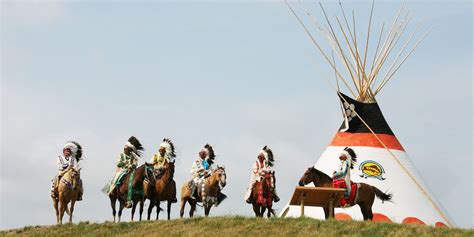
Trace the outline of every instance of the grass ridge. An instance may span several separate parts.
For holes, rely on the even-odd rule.
[[[325,221],[308,218],[275,218],[267,219],[238,216],[225,216],[223,217],[212,217],[206,218],[202,217],[171,220],[114,223],[110,222],[98,223],[82,222],[75,224],[70,224],[47,226],[28,226],[23,228],[4,231],[0,231],[0,236],[200,236],[204,235],[235,236],[250,236],[261,235],[284,236],[382,236],[415,236],[419,237],[426,236],[474,236],[474,229],[440,228],[427,226],[380,223],[357,221],[347,221],[331,220]]]

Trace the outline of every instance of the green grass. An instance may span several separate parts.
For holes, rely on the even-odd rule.
[[[322,221],[309,218],[284,218],[260,219],[237,216],[224,217],[200,218],[187,219],[133,222],[111,223],[112,222],[98,223],[83,222],[76,224],[69,224],[53,226],[30,226],[19,229],[4,231],[0,232],[0,236],[125,236],[201,236],[206,235],[227,236],[257,236],[261,235],[272,236],[378,236],[414,236],[418,237],[427,236],[474,236],[474,229],[440,228],[416,225],[407,225],[380,223],[352,221],[340,221],[336,220]]]

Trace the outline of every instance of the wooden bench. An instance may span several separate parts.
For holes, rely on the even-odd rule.
[[[329,207],[329,215],[330,219],[333,215],[334,204],[339,201],[342,197],[344,193],[345,189],[337,188],[315,187],[296,187],[291,199],[289,205],[300,205],[301,209],[301,216],[304,216],[304,207],[306,206]],[[281,216],[285,217],[290,208],[288,207]]]

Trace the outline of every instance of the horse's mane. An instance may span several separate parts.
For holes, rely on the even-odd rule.
[[[332,182],[332,178],[323,172],[317,169],[313,166],[312,168],[311,166],[311,170],[316,173],[317,176],[321,179],[323,179],[327,181]]]

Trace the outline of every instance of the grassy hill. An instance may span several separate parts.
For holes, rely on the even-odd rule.
[[[26,236],[169,236],[201,236],[205,235],[230,236],[256,236],[260,235],[271,236],[373,236],[414,236],[418,237],[425,236],[474,236],[474,229],[469,230],[453,228],[439,228],[416,225],[408,225],[336,220],[322,221],[309,218],[287,218],[259,219],[236,216],[220,217],[187,219],[133,222],[111,223],[112,222],[98,223],[82,222],[78,224],[67,224],[59,226],[34,226],[0,232],[0,236],[13,236],[17,235]]]

